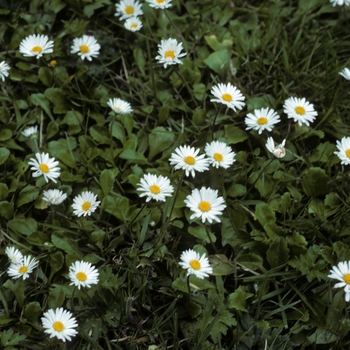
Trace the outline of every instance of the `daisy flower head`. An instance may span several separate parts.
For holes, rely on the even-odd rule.
[[[337,139],[336,144],[338,151],[335,151],[334,154],[336,154],[339,158],[341,160],[341,164],[348,165],[350,165],[350,137],[343,137],[340,141],[338,140]]]
[[[298,122],[300,126],[304,123],[308,126],[312,123],[318,114],[314,109],[314,105],[307,102],[305,98],[299,98],[291,97],[286,100],[283,106],[284,108],[284,113],[286,113],[288,117],[294,119],[294,122]]]
[[[76,262],[72,264],[69,268],[69,277],[71,281],[70,285],[76,285],[80,291],[80,287],[85,287],[90,288],[92,284],[97,284],[99,280],[98,279],[99,273],[97,269],[91,265],[92,264],[87,262],[81,261],[76,261]]]
[[[349,6],[350,4],[350,0],[330,0],[330,3],[334,6],[338,5],[340,6],[344,5]]]
[[[272,109],[268,108],[260,108],[262,109],[257,109],[252,113],[247,114],[246,119],[245,117],[246,130],[252,129],[257,130],[260,135],[264,129],[270,131],[274,128],[274,124],[276,124],[280,122],[280,118],[278,114]]]
[[[81,58],[83,61],[85,58],[89,61],[91,61],[93,57],[94,58],[98,57],[101,46],[98,43],[96,39],[92,36],[86,35],[84,35],[80,38],[75,38],[71,47],[71,54],[73,54],[77,53]]]
[[[142,28],[142,24],[141,20],[137,17],[130,17],[125,21],[124,26],[127,30],[134,32],[138,31]]]
[[[212,87],[211,92],[211,94],[216,98],[209,100],[212,102],[216,102],[224,104],[228,107],[236,111],[236,108],[240,110],[244,107],[245,103],[243,102],[246,98],[242,95],[241,91],[231,84],[232,83],[224,84],[221,83],[217,85]]]
[[[120,114],[128,114],[130,113],[134,111],[129,103],[119,98],[110,98],[107,103],[107,104],[115,113]]]
[[[46,182],[50,181],[51,180],[56,183],[56,177],[57,179],[60,175],[60,169],[57,165],[60,163],[54,159],[56,158],[50,158],[48,153],[36,153],[35,155],[36,159],[34,158],[30,158],[29,165],[32,165],[31,170],[35,172],[31,175],[34,177],[38,177],[42,175],[44,176]]]
[[[35,35],[30,35],[21,41],[19,49],[19,52],[23,54],[26,57],[32,57],[36,56],[37,59],[41,57],[45,54],[52,53],[53,51],[52,46],[53,48],[54,43],[53,41],[49,41],[49,37],[45,35],[37,35],[33,34]]]
[[[186,55],[188,53],[181,53],[182,48],[182,43],[178,43],[176,39],[170,39],[172,38],[165,40],[161,40],[161,42],[158,46],[158,54],[160,54],[154,58],[161,64],[164,64],[164,68],[167,68],[167,65],[183,64],[184,63],[178,59]]]
[[[22,254],[19,250],[12,246],[8,247],[6,247],[5,252],[5,253],[8,257],[11,263],[16,263],[14,264],[21,263],[23,259],[23,255]]]
[[[205,155],[198,155],[200,150],[193,147],[187,146],[181,146],[176,148],[174,152],[169,159],[170,165],[175,165],[175,170],[180,169],[184,169],[187,177],[191,173],[192,177],[195,177],[195,171],[202,172],[209,169],[209,162]]]
[[[166,177],[162,176],[157,176],[153,174],[145,174],[143,178],[139,182],[137,190],[142,192],[139,197],[147,196],[146,202],[148,202],[152,199],[159,201],[166,201],[166,197],[170,197],[174,190],[173,186],[170,184],[170,180]]]
[[[179,262],[183,269],[187,269],[187,276],[192,275],[192,274],[201,279],[203,279],[211,274],[212,274],[213,270],[209,263],[209,260],[204,253],[201,257],[200,254],[191,249],[183,252],[180,257],[181,262]]]
[[[26,279],[30,276],[29,275],[38,264],[38,261],[34,258],[30,256],[24,256],[23,259],[16,263],[11,263],[8,269],[8,275],[14,279],[17,279],[21,277],[22,277],[24,281]]]
[[[75,317],[72,317],[72,313],[62,308],[56,308],[55,310],[51,309],[44,313],[43,318],[42,316],[41,320],[44,330],[45,328],[44,332],[50,334],[50,338],[55,337],[64,342],[67,340],[70,341],[72,336],[73,337],[78,333],[75,329],[78,325]]]
[[[345,68],[338,73],[339,74],[345,78],[345,79],[350,80],[350,69],[346,68]],[[350,2],[350,0],[349,0],[349,4]]]
[[[232,151],[231,147],[227,146],[226,143],[217,141],[212,141],[211,144],[207,143],[205,147],[205,152],[209,160],[209,163],[213,166],[217,168],[222,167],[226,169],[232,165],[235,161],[235,157],[236,153]]]
[[[190,220],[197,218],[201,218],[203,224],[207,220],[210,224],[214,221],[219,222],[222,220],[217,216],[222,215],[222,211],[226,208],[223,197],[218,197],[218,191],[210,188],[203,187],[199,190],[195,188],[190,195],[188,195],[184,201],[186,205],[193,213],[190,217]]]
[[[29,127],[25,129],[21,132],[23,136],[28,137],[30,137],[35,138],[38,130],[38,126],[31,126],[33,127]]]
[[[115,15],[116,17],[120,17],[119,20],[122,20],[127,19],[131,17],[137,17],[143,15],[142,7],[138,0],[122,0],[117,4],[115,4],[116,8],[116,12]]]
[[[101,202],[96,200],[97,196],[93,192],[89,191],[85,191],[80,194],[73,199],[73,204],[72,206],[74,210],[73,213],[79,217],[88,215],[89,216],[95,211],[100,203]]]
[[[350,261],[339,262],[338,266],[333,266],[333,267],[328,276],[330,278],[337,279],[335,280],[341,281],[334,285],[335,288],[344,288],[345,294],[345,301],[350,301]]]
[[[67,194],[57,189],[48,189],[50,190],[45,190],[43,193],[43,200],[53,205],[58,205],[65,201],[67,197]]]
[[[1,77],[2,81],[5,81],[5,78],[9,75],[8,70],[9,72],[10,66],[4,61],[3,60],[0,64],[0,79]]]
[[[284,139],[280,145],[275,146],[275,143],[272,137],[268,137],[266,144],[266,147],[270,153],[271,152],[276,158],[284,158],[286,151],[284,147],[285,143],[286,140]]]
[[[149,4],[149,6],[157,9],[161,9],[170,8],[172,6],[171,1],[173,0],[146,0]]]

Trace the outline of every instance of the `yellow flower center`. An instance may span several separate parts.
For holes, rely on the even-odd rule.
[[[28,266],[21,266],[19,269],[19,273],[23,274],[27,272],[28,268]]]
[[[193,260],[190,262],[190,266],[195,270],[199,270],[201,266],[200,262],[197,260]]]
[[[49,63],[49,64],[51,68],[55,68],[56,64],[57,66],[57,61],[55,60],[51,60]]]
[[[259,125],[263,125],[267,124],[268,120],[266,119],[268,118],[262,117],[258,119],[257,122]]]
[[[203,201],[199,203],[198,207],[201,211],[205,212],[209,211],[211,207],[209,202],[205,201]]]
[[[151,185],[150,187],[150,191],[154,194],[159,194],[160,192],[160,187],[156,185]]]
[[[296,113],[300,115],[304,115],[305,113],[305,109],[303,107],[299,106],[298,105],[295,109]]]
[[[184,160],[186,164],[190,165],[194,165],[195,163],[195,158],[191,156],[186,156]]]
[[[231,102],[232,101],[232,97],[231,95],[226,93],[227,94],[223,94],[222,97],[222,99],[227,102]]]
[[[169,58],[170,57],[172,59],[176,58],[175,57],[174,51],[167,51],[164,56],[165,58]]]
[[[215,153],[213,157],[217,162],[221,162],[223,159],[223,158],[222,154],[218,153]]]
[[[137,24],[136,23],[132,23],[134,24],[131,24],[131,28],[137,28]]]
[[[350,149],[347,149],[345,153],[348,158],[350,158]]]
[[[350,274],[345,274],[343,278],[346,283],[349,284],[350,284]]]
[[[86,281],[87,277],[87,275],[83,272],[78,272],[76,275],[77,279],[82,282]]]
[[[39,167],[40,170],[44,173],[48,173],[49,171],[49,167],[45,164],[41,164]]]
[[[134,12],[134,8],[131,6],[127,6],[125,9],[125,13],[128,15],[132,15]]]
[[[36,46],[32,48],[32,52],[41,53],[42,52],[42,48],[40,46]]]
[[[159,4],[162,4],[165,0],[157,0],[155,1]]]
[[[84,53],[82,54],[87,53],[89,52],[89,47],[86,45],[84,44],[80,46],[80,49],[81,53]]]
[[[90,209],[91,205],[91,203],[87,201],[86,203],[85,201],[82,205],[82,210],[87,211]]]
[[[57,321],[53,323],[53,327],[55,331],[60,332],[62,332],[64,330],[64,326],[62,322],[58,321]]]

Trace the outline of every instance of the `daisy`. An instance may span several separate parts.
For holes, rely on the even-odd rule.
[[[186,53],[181,53],[182,48],[182,43],[178,43],[176,39],[170,39],[172,38],[165,40],[161,40],[161,42],[158,46],[158,54],[160,54],[154,58],[159,61],[157,62],[163,64],[165,69],[168,65],[180,64],[184,63],[178,59],[186,55]]]
[[[93,57],[94,58],[95,58],[99,55],[99,51],[101,47],[93,36],[83,35],[83,37],[79,38],[75,38],[71,47],[71,54],[79,53],[78,54],[83,61],[85,58],[89,61],[91,61]]]
[[[38,126],[32,126],[27,128],[21,132],[25,137],[29,137],[33,135],[36,135],[34,136],[32,137],[35,137],[36,136],[38,129]]]
[[[130,31],[135,32],[140,30],[142,26],[142,24],[141,20],[137,17],[131,17],[127,19],[124,24],[124,27]]]
[[[166,197],[170,197],[174,190],[173,186],[170,184],[170,180],[166,177],[153,175],[154,174],[146,174],[140,181],[137,190],[142,192],[139,197],[147,196],[146,202],[148,202],[152,199],[155,199],[157,201],[166,201]]]
[[[350,261],[344,262],[346,261],[342,262],[339,262],[338,266],[333,266],[333,267],[328,276],[330,278],[337,279],[335,280],[341,281],[334,285],[335,288],[343,288],[344,286],[345,296],[345,301],[350,301]]]
[[[285,101],[284,106],[284,111],[288,116],[288,118],[293,118],[295,123],[296,121],[301,126],[303,123],[309,126],[311,121],[312,123],[318,114],[314,109],[314,105],[307,102],[305,98],[300,99],[300,98],[291,97]]]
[[[38,261],[34,258],[30,256],[24,256],[23,259],[16,263],[12,263],[9,267],[7,272],[9,276],[15,279],[22,277],[23,279],[24,280],[29,277],[29,275],[37,265]]]
[[[157,9],[161,9],[170,8],[172,6],[171,1],[173,0],[145,0],[149,3],[150,7],[157,8]]]
[[[245,99],[240,90],[238,89],[230,83],[226,84],[228,85],[223,84],[219,84],[215,86],[213,86],[211,90],[211,94],[216,98],[209,100],[212,102],[216,102],[224,104],[228,107],[236,111],[236,108],[240,110],[244,107],[245,103],[243,102]]]
[[[247,114],[246,118],[245,119],[245,124],[247,125],[246,130],[252,129],[257,130],[260,135],[264,129],[270,131],[274,128],[274,124],[276,124],[280,122],[280,118],[278,114],[272,109],[268,108],[260,108],[262,109],[257,109],[252,113]]]
[[[32,165],[31,170],[36,171],[31,175],[34,177],[38,177],[42,175],[44,175],[45,181],[48,183],[49,179],[56,183],[58,181],[54,180],[60,176],[60,169],[57,165],[60,163],[54,159],[56,158],[49,158],[49,154],[47,153],[35,153],[36,159],[34,158],[30,158],[29,165]]]
[[[11,263],[21,263],[23,259],[23,255],[22,254],[19,250],[12,246],[8,247],[6,247],[5,252],[5,253],[8,257]]]
[[[183,252],[180,257],[181,262],[179,262],[183,269],[187,269],[187,276],[192,274],[201,279],[203,279],[211,274],[212,274],[213,270],[209,263],[208,259],[204,253],[201,257],[200,254],[191,249]]]
[[[73,204],[72,206],[74,210],[73,213],[79,217],[83,215],[84,216],[88,215],[90,216],[97,208],[100,203],[101,202],[96,200],[97,196],[93,192],[89,191],[85,191],[73,199]]]
[[[187,207],[195,213],[190,216],[190,220],[197,218],[201,218],[203,224],[206,220],[210,223],[214,221],[219,222],[221,221],[218,215],[222,215],[222,211],[226,208],[223,197],[218,197],[218,191],[208,188],[203,187],[199,190],[195,188],[190,195],[188,195],[184,201]]]
[[[107,103],[110,108],[116,113],[119,114],[128,114],[134,111],[133,110],[131,107],[130,103],[118,98],[110,98]]]
[[[67,194],[57,189],[52,189],[54,190],[45,190],[43,193],[43,200],[53,205],[58,205],[65,201],[67,197]]]
[[[50,334],[50,338],[55,337],[64,342],[67,340],[70,341],[72,336],[73,337],[78,333],[75,329],[78,325],[75,317],[72,317],[72,313],[62,308],[56,308],[55,310],[51,309],[44,313],[43,317],[41,319],[43,327],[46,330],[43,332]]]
[[[70,285],[76,285],[80,291],[80,287],[85,287],[90,288],[92,284],[97,284],[99,280],[98,279],[99,274],[98,270],[91,266],[91,263],[86,262],[82,261],[76,261],[76,262],[72,264],[69,268],[69,277],[71,281]]]
[[[122,20],[127,19],[131,17],[137,17],[143,15],[143,10],[142,12],[141,4],[136,0],[121,0],[120,3],[116,4],[115,3],[116,9],[115,17],[116,16],[121,18],[118,19]]]
[[[338,6],[344,5],[349,6],[350,4],[350,0],[330,0],[330,1],[333,6],[340,5]]]
[[[26,57],[31,57],[36,56],[37,59],[41,57],[44,54],[52,53],[53,51],[52,46],[53,48],[54,42],[52,41],[48,41],[49,37],[45,35],[37,35],[33,34],[35,35],[30,35],[21,41],[19,49],[19,52],[23,54]]]
[[[284,139],[280,145],[275,146],[275,143],[272,137],[269,137],[267,140],[266,147],[270,153],[271,152],[276,158],[282,158],[285,156],[286,152],[285,147],[284,149],[285,142],[286,140]]]
[[[201,155],[197,156],[200,150],[193,147],[187,146],[181,146],[176,148],[174,152],[169,159],[170,165],[175,165],[175,170],[180,169],[184,169],[187,177],[191,173],[192,177],[195,177],[195,171],[202,172],[209,169],[209,160],[204,156],[206,155]]]
[[[339,74],[345,78],[345,79],[350,80],[350,69],[346,68],[343,69],[343,70],[338,73]],[[350,0],[349,1],[350,3]]]
[[[6,78],[9,74],[8,72],[10,68],[10,66],[4,61],[3,60],[0,64],[0,79],[1,77],[2,81],[5,81],[5,76]]]
[[[211,144],[207,143],[205,147],[205,152],[208,157],[209,161],[209,163],[213,166],[217,168],[222,167],[226,169],[235,162],[235,157],[236,153],[232,151],[231,147],[227,146],[226,143],[217,141],[212,141]]]
[[[338,149],[338,151],[334,152],[340,159],[341,160],[341,164],[348,165],[350,164],[350,137],[343,137],[340,142],[339,140],[336,141],[336,145]]]

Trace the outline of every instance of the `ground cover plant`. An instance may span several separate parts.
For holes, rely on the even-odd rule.
[[[197,1],[167,0],[132,1],[13,0],[0,2],[0,265],[0,344],[2,349],[319,349],[348,349],[350,343],[348,305],[350,298],[350,235],[348,166],[350,162],[350,9],[348,1],[308,0]]]

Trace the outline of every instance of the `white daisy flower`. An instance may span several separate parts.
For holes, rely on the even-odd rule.
[[[8,70],[9,72],[10,66],[4,61],[3,60],[0,64],[0,79],[1,77],[2,81],[5,81],[5,78],[9,75]]]
[[[76,262],[72,264],[69,268],[69,277],[71,281],[70,285],[74,285],[78,287],[79,290],[80,288],[81,287],[85,287],[90,288],[92,284],[97,284],[99,280],[98,278],[99,274],[98,270],[93,267],[90,263],[82,261],[76,261]]]
[[[101,202],[96,200],[97,196],[93,192],[89,191],[85,191],[73,199],[73,204],[72,206],[74,210],[73,213],[79,217],[83,215],[84,216],[88,215],[89,216],[95,211],[100,203]]]
[[[32,126],[27,128],[21,132],[25,137],[29,137],[33,135],[36,135],[38,130],[38,126]]]
[[[23,256],[22,260],[16,263],[11,263],[9,267],[7,272],[9,276],[15,279],[22,277],[23,279],[24,280],[29,277],[29,275],[38,264],[37,260],[31,256]]]
[[[349,6],[350,4],[350,0],[330,0],[330,3],[334,6],[338,5],[340,6],[344,5]]]
[[[159,201],[166,201],[166,197],[171,197],[174,190],[172,184],[171,186],[170,181],[167,177],[161,176],[157,176],[153,174],[145,174],[143,178],[139,182],[137,190],[142,192],[139,197],[147,196],[146,203],[152,199]]]
[[[137,17],[143,15],[142,7],[138,0],[121,0],[120,3],[116,4],[115,3],[116,9],[115,17],[116,16],[121,18],[118,19],[122,20],[127,19],[131,17]]]
[[[318,114],[314,109],[314,105],[307,102],[305,98],[300,99],[300,98],[291,97],[285,101],[284,106],[283,104],[284,112],[287,114],[288,118],[291,118],[301,126],[304,122],[308,127],[314,120]]]
[[[205,147],[205,152],[208,157],[209,161],[209,163],[213,166],[217,168],[222,167],[226,169],[232,165],[235,161],[235,157],[236,153],[232,151],[231,147],[227,146],[226,143],[217,141],[212,141],[211,144],[207,143]]]
[[[339,74],[345,78],[345,79],[350,80],[350,69],[346,68],[343,69],[343,70],[338,73]]]
[[[145,0],[149,3],[150,7],[157,8],[157,9],[161,9],[170,8],[172,6],[171,1],[173,0]]]
[[[53,48],[54,43],[53,41],[49,41],[49,37],[45,35],[37,35],[33,34],[35,35],[30,35],[21,41],[19,49],[19,52],[23,54],[26,57],[31,57],[36,56],[37,59],[41,57],[45,54],[52,53],[53,51],[52,46]]]
[[[127,30],[134,32],[138,31],[142,28],[142,24],[141,20],[137,17],[130,17],[125,21],[124,26]]]
[[[341,164],[348,165],[350,165],[350,137],[343,137],[340,142],[338,139],[336,142],[337,149],[339,150],[334,152],[339,158],[341,160]]]
[[[179,64],[183,64],[183,62],[179,60],[179,58],[184,56],[188,53],[181,53],[182,48],[182,43],[178,43],[176,39],[170,39],[172,38],[165,40],[161,40],[161,42],[158,46],[158,54],[160,54],[154,58],[161,64],[164,64],[164,68],[166,68],[168,64],[169,65]]]
[[[128,114],[130,113],[134,111],[129,103],[119,98],[110,98],[107,103],[107,104],[115,113],[120,114]]]
[[[54,180],[60,176],[60,169],[57,165],[60,163],[54,159],[56,158],[50,158],[48,153],[35,153],[36,159],[34,158],[30,158],[29,165],[32,165],[31,170],[36,171],[31,175],[34,177],[38,177],[42,175],[43,175],[47,183],[50,179],[51,180],[56,183],[58,181]]]
[[[179,262],[183,269],[187,269],[187,276],[192,274],[201,279],[203,279],[211,274],[212,274],[213,270],[209,263],[209,260],[204,253],[201,257],[200,254],[191,249],[183,252],[180,257],[181,262]]]
[[[98,43],[96,39],[92,36],[87,35],[83,35],[83,37],[79,38],[75,38],[71,47],[71,54],[73,54],[77,53],[81,58],[83,61],[85,58],[89,61],[91,61],[93,57],[94,58],[98,57],[101,46]]]
[[[246,118],[245,119],[245,124],[247,125],[246,130],[252,129],[257,130],[260,135],[264,129],[270,131],[274,128],[274,124],[276,124],[280,122],[280,118],[278,114],[272,109],[268,108],[260,108],[262,109],[257,109],[252,113],[247,114]]]
[[[282,158],[285,156],[286,152],[285,148],[284,147],[286,140],[284,139],[280,145],[275,146],[275,143],[272,137],[269,137],[267,140],[266,147],[270,153],[271,152],[276,158]]]
[[[341,281],[334,285],[335,288],[344,288],[345,294],[345,301],[350,301],[350,261],[344,262],[346,261],[342,262],[339,262],[338,266],[333,266],[333,267],[328,276],[330,278],[337,279],[335,280]]]
[[[236,108],[240,110],[244,107],[245,103],[243,102],[246,98],[242,95],[241,91],[231,84],[232,83],[224,84],[220,83],[219,85],[213,86],[211,90],[211,94],[216,98],[209,100],[212,102],[216,102],[224,104],[228,107],[236,111]]]
[[[190,210],[195,213],[190,216],[190,220],[197,218],[201,218],[203,223],[207,220],[210,224],[214,221],[219,222],[221,221],[218,215],[222,215],[222,211],[226,208],[223,197],[218,197],[218,191],[208,188],[203,187],[199,190],[195,188],[190,195],[188,195],[184,201],[186,205]]]
[[[45,190],[43,193],[43,200],[53,205],[58,205],[65,201],[67,197],[67,194],[57,189],[52,189],[54,190],[48,189],[50,190]]]
[[[51,309],[44,313],[43,318],[42,316],[41,320],[44,330],[45,328],[44,332],[50,334],[50,338],[55,337],[64,342],[67,340],[70,341],[72,336],[73,337],[78,333],[75,329],[78,325],[75,317],[72,317],[72,313],[62,308],[56,308],[55,310]]]
[[[187,146],[181,146],[176,148],[174,152],[169,159],[170,165],[175,165],[175,170],[180,169],[184,169],[187,177],[191,173],[192,177],[195,177],[195,171],[202,172],[209,169],[209,160],[204,156],[206,155],[201,155],[197,156],[200,150],[193,147]]]
[[[22,254],[19,250],[12,246],[8,247],[6,247],[5,252],[9,259],[11,263],[15,263],[17,264],[21,263],[23,259],[23,255]]]

